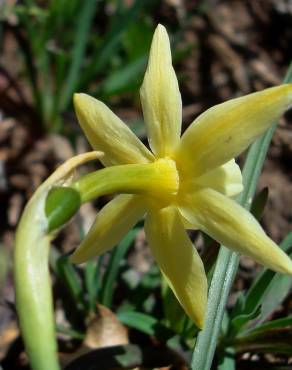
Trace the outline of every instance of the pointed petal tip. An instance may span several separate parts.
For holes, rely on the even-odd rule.
[[[74,93],[73,96],[73,102],[75,107],[80,105],[81,104],[83,103],[81,102],[86,102],[86,100],[88,100],[92,98],[90,95],[83,93]]]
[[[288,84],[283,84],[270,89],[271,90],[273,90],[278,94],[274,97],[277,98],[277,97],[283,102],[282,113],[283,113],[288,109],[292,107],[292,83],[286,83]]]
[[[283,265],[283,273],[285,273],[291,275],[292,275],[292,260],[288,257],[290,256],[287,256],[289,260],[289,262],[287,259],[287,264],[286,262],[284,267]]]
[[[75,108],[76,109],[80,108],[80,107],[82,104],[82,95],[86,95],[82,93],[74,93],[73,96],[73,104]]]
[[[160,33],[164,32],[162,33],[167,33],[167,31],[165,27],[165,26],[160,23],[159,23],[156,28],[155,30],[155,34],[157,32],[162,32]]]
[[[152,44],[158,42],[159,48],[161,52],[163,49],[164,48],[171,53],[170,50],[170,44],[169,37],[168,33],[166,29],[162,24],[158,24],[154,32]]]

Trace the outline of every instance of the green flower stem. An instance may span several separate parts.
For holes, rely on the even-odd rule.
[[[29,201],[24,210],[16,232],[14,252],[14,274],[16,305],[21,332],[32,370],[59,370],[54,315],[52,293],[48,263],[50,242],[53,236],[49,231],[49,221],[48,212],[54,214],[54,209],[60,209],[59,204],[60,200],[64,198],[67,209],[63,210],[66,216],[60,219],[65,222],[79,207],[80,201],[79,195],[75,190],[61,187],[65,184],[70,183],[74,169],[85,162],[98,159],[102,153],[98,152],[90,152],[71,158],[58,168],[36,191]],[[51,205],[47,205],[48,193],[50,193]],[[70,205],[70,199],[74,203]]]
[[[16,298],[16,305],[19,318],[19,322],[27,353],[33,370],[59,370],[55,333],[52,292],[50,281],[50,275],[48,265],[48,258],[50,243],[50,238],[47,233],[47,219],[45,215],[44,209],[47,192],[40,190],[33,197],[26,207],[17,230],[16,234],[14,254],[14,275]]]
[[[230,251],[223,246],[221,246],[217,261],[215,267],[210,287],[205,324],[204,329],[199,333],[194,350],[191,366],[193,370],[209,370],[211,367],[219,336],[224,312],[229,294],[239,263],[239,254]],[[260,175],[263,164],[271,139],[278,124],[275,123],[267,132],[252,145],[248,152],[243,171],[244,191],[237,200],[243,206],[247,209],[249,209],[256,189],[256,185]],[[283,83],[287,83],[292,81],[292,63],[291,63]]]

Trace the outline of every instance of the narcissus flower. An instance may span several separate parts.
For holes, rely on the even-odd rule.
[[[178,300],[186,312],[199,327],[203,326],[207,297],[207,282],[203,264],[185,229],[199,229],[227,247],[250,257],[273,270],[292,274],[292,264],[289,258],[265,233],[254,217],[231,198],[243,190],[241,171],[233,158],[242,152],[274,122],[292,103],[292,85],[288,84],[258,92],[217,105],[200,115],[189,127],[181,137],[182,104],[177,79],[172,66],[169,40],[165,28],[159,24],[153,38],[148,66],[140,92],[143,111],[151,152],[118,117],[101,102],[85,94],[75,94],[74,102],[78,119],[92,147],[105,153],[101,161],[107,168],[101,170],[98,179],[92,174],[88,175],[87,182],[96,181],[97,190],[95,194],[86,194],[84,183],[78,184],[84,201],[107,192],[120,193],[100,211],[95,222],[81,245],[72,256],[72,262],[80,263],[111,248],[146,214],[145,227],[146,237],[158,264]]]

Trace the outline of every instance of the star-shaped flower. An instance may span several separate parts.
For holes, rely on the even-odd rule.
[[[78,119],[92,147],[105,153],[101,160],[106,167],[115,166],[117,177],[121,168],[135,169],[137,175],[124,179],[123,185],[111,189],[125,194],[118,195],[102,209],[87,236],[71,258],[73,262],[80,263],[111,248],[146,214],[145,227],[146,237],[158,264],[178,300],[186,312],[201,329],[203,325],[207,298],[207,282],[203,264],[185,229],[199,229],[232,250],[242,253],[273,270],[292,274],[292,264],[290,259],[266,234],[253,216],[230,198],[241,192],[243,188],[240,169],[234,160],[284,112],[292,101],[292,85],[288,84],[255,93],[214,106],[198,117],[181,136],[182,104],[177,79],[172,66],[169,39],[165,28],[159,24],[153,38],[148,66],[140,92],[151,152],[122,121],[101,102],[85,94],[75,94],[74,101]],[[157,175],[158,181],[153,180]]]

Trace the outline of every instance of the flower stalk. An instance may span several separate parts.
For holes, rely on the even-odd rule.
[[[49,254],[50,242],[53,236],[50,229],[46,212],[46,203],[47,195],[54,186],[65,186],[71,183],[72,179],[72,173],[77,166],[87,161],[97,159],[102,153],[92,152],[80,155],[72,158],[59,167],[37,190],[26,206],[17,229],[15,241],[14,256],[14,274],[16,301],[16,305],[20,327],[26,350],[33,370],[59,370],[60,368],[58,360],[55,327],[51,282],[48,262]]]

